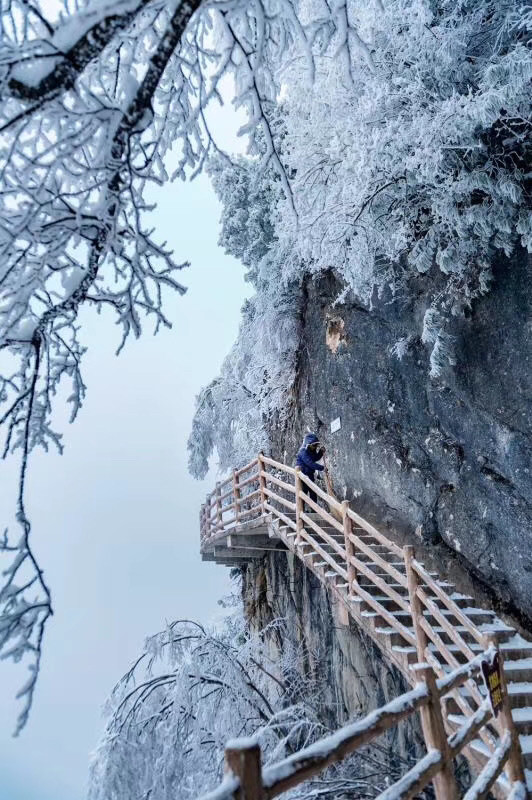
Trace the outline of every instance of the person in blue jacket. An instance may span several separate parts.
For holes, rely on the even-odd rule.
[[[315,477],[315,471],[323,471],[325,467],[317,462],[323,457],[325,449],[320,443],[318,437],[313,433],[307,433],[304,438],[303,443],[297,454],[296,465],[300,468],[302,473],[314,481]],[[303,489],[305,493],[309,495],[310,499],[316,502],[317,498],[316,493],[309,488],[304,482]]]

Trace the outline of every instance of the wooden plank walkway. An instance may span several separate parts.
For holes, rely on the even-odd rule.
[[[342,504],[297,470],[260,454],[255,459],[222,482],[208,495],[200,513],[201,558],[230,566],[262,557],[272,550],[290,550],[318,577],[343,610],[346,623],[349,617],[368,634],[387,660],[394,664],[413,687],[417,680],[415,664],[428,663],[441,680],[495,642],[503,654],[509,704],[520,747],[519,761],[524,767],[529,796],[532,788],[532,644],[498,618],[492,610],[477,607],[471,597],[459,593],[453,585],[426,569],[416,558],[412,546],[399,547],[352,509],[346,500]],[[486,698],[484,685],[471,680],[447,695],[444,704],[444,726],[450,736],[478,713]],[[474,771],[481,772],[497,750],[497,727],[487,724],[463,750]],[[508,797],[511,782],[502,774],[491,791],[498,797]],[[306,492],[307,488],[316,493],[319,502],[314,502]]]

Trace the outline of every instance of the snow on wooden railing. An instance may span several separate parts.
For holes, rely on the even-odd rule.
[[[404,643],[394,650],[415,650],[418,662],[431,665],[439,679],[444,678],[447,671],[460,669],[459,655],[471,663],[476,663],[476,653],[492,643],[459,605],[463,596],[445,591],[445,584],[439,583],[416,559],[412,546],[401,547],[385,536],[350,507],[348,501],[340,502],[300,472],[260,453],[256,458],[223,481],[207,497],[200,514],[201,544],[203,550],[237,527],[262,517],[278,520],[286,526],[283,536],[287,545],[308,565],[311,554],[319,557],[334,585],[346,587],[349,602],[363,601]],[[466,686],[460,690],[455,686],[448,690],[469,725],[477,732],[491,760],[500,755],[495,735],[484,723],[485,700],[476,682],[469,677],[460,682]],[[416,677],[409,668],[405,676],[413,684]],[[390,601],[399,611],[391,611],[384,603]],[[449,637],[451,644],[444,642],[443,633]],[[468,642],[462,633],[469,635],[474,643]],[[506,723],[510,729],[513,725],[510,717]]]
[[[438,800],[457,800],[459,795],[452,762],[493,718],[489,699],[484,700],[480,710],[455,733],[447,738],[443,723],[442,700],[452,690],[462,685],[479,672],[483,660],[492,659],[498,648],[492,647],[438,681],[430,665],[418,665],[416,673],[422,680],[410,691],[353,723],[274,764],[262,767],[260,746],[252,739],[238,740],[227,743],[225,754],[226,776],[218,788],[203,796],[200,800],[269,800],[317,775],[329,766],[342,760],[416,712],[420,712],[427,754],[394,784],[378,796],[378,800],[407,800],[415,796],[432,781]],[[506,765],[509,782],[508,797],[517,800],[523,796],[524,778],[514,731],[506,697],[506,714],[501,715],[498,725],[499,737],[494,752],[478,777],[464,796],[464,800],[478,800],[485,798]]]
[[[347,585],[350,598],[359,597],[404,639],[404,645],[417,647],[419,661],[428,661],[438,670],[442,667],[428,649],[429,644],[441,654],[447,664],[453,668],[459,663],[443,642],[439,633],[423,613],[426,608],[468,659],[475,655],[455,628],[460,625],[481,642],[483,635],[415,559],[412,547],[401,548],[350,508],[347,501],[340,502],[300,472],[260,453],[256,458],[223,481],[207,497],[200,514],[201,547],[220,538],[236,526],[263,515],[270,515],[289,527],[292,547],[298,554],[314,553]],[[378,589],[380,596],[391,600],[402,611],[413,616],[413,629],[406,626],[369,590],[370,586]],[[427,590],[443,600],[454,624],[445,617],[427,594]],[[366,533],[385,550],[379,552],[356,532]],[[376,565],[393,581],[393,586],[373,570]],[[343,542],[330,535],[327,529],[343,534]],[[401,569],[391,563],[393,556],[406,566]],[[320,505],[309,496],[310,490],[327,506]],[[408,596],[402,595],[394,586],[410,590]],[[473,694],[477,706],[482,702],[479,694]],[[367,588],[360,584],[363,577]],[[467,714],[464,702],[461,709]],[[340,564],[333,554],[340,556]]]

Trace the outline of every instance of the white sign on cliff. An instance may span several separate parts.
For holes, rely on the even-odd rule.
[[[341,423],[340,416],[332,421],[331,422],[331,433],[334,433],[341,429]]]

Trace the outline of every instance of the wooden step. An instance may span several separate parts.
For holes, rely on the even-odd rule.
[[[501,642],[500,647],[503,653],[505,661],[524,658],[532,654],[532,643],[523,639],[519,634],[516,633],[505,642]],[[457,645],[448,645],[449,650],[460,663],[465,663],[466,658]],[[475,643],[468,645],[473,652],[482,652],[483,648],[481,644]],[[441,656],[434,650],[435,656],[441,661]]]
[[[530,657],[517,659],[507,660],[504,665],[505,672],[508,681],[524,681],[532,675],[532,653]]]
[[[523,708],[516,708],[512,709],[512,716],[519,734],[524,734],[528,735],[532,734],[532,707],[525,707]]]
[[[377,633],[391,638],[392,644],[400,644],[400,642],[394,640],[393,637],[396,632],[396,629],[381,621],[382,619],[379,615],[375,613],[374,620],[374,628]],[[476,640],[464,626],[455,626],[454,629],[468,645],[476,643]],[[453,644],[453,640],[444,628],[435,623],[432,628],[440,637],[447,646]],[[415,636],[415,632],[410,618],[409,624],[403,622],[404,626]]]
[[[520,734],[519,738],[525,769],[532,770],[532,735],[528,734]]]
[[[482,633],[496,632],[505,658],[505,670],[512,713],[522,744],[523,758],[532,786],[532,643],[527,641],[499,619],[493,611],[476,607],[471,597],[457,591],[452,583],[438,579],[438,573],[430,572],[431,576],[447,595]],[[325,586],[333,586],[354,610],[355,617],[385,653],[391,651],[397,664],[403,664],[405,676],[411,674],[409,667],[418,662],[417,651],[370,603],[355,595],[350,597],[345,579],[336,572],[331,563],[306,542],[302,541],[296,552],[316,573]],[[411,613],[405,611],[365,574],[359,571],[358,578],[359,586],[396,618],[414,636]],[[313,537],[331,562],[346,570],[345,557],[330,542],[331,538],[344,550],[344,535],[332,525],[324,524],[316,513],[313,517],[325,531],[329,541],[308,527],[308,534]],[[484,648],[429,586],[422,584],[424,591],[473,653],[481,653]],[[356,557],[370,568],[372,574],[408,602],[408,590],[391,576],[384,567],[373,560],[371,555],[355,549]],[[393,550],[364,530],[356,532],[370,549],[404,576],[406,572],[404,563]],[[425,609],[424,616],[441,638],[449,653],[461,664],[467,662],[467,657],[430,611]],[[464,720],[461,710],[452,696],[446,699],[446,710],[449,720]],[[428,647],[444,673],[453,669],[432,642]],[[295,532],[285,525],[282,533],[294,548]],[[486,749],[481,740],[474,742],[474,750],[482,755]],[[466,701],[472,697],[470,688],[465,686],[459,690]],[[481,694],[487,694],[482,684],[478,684]]]

